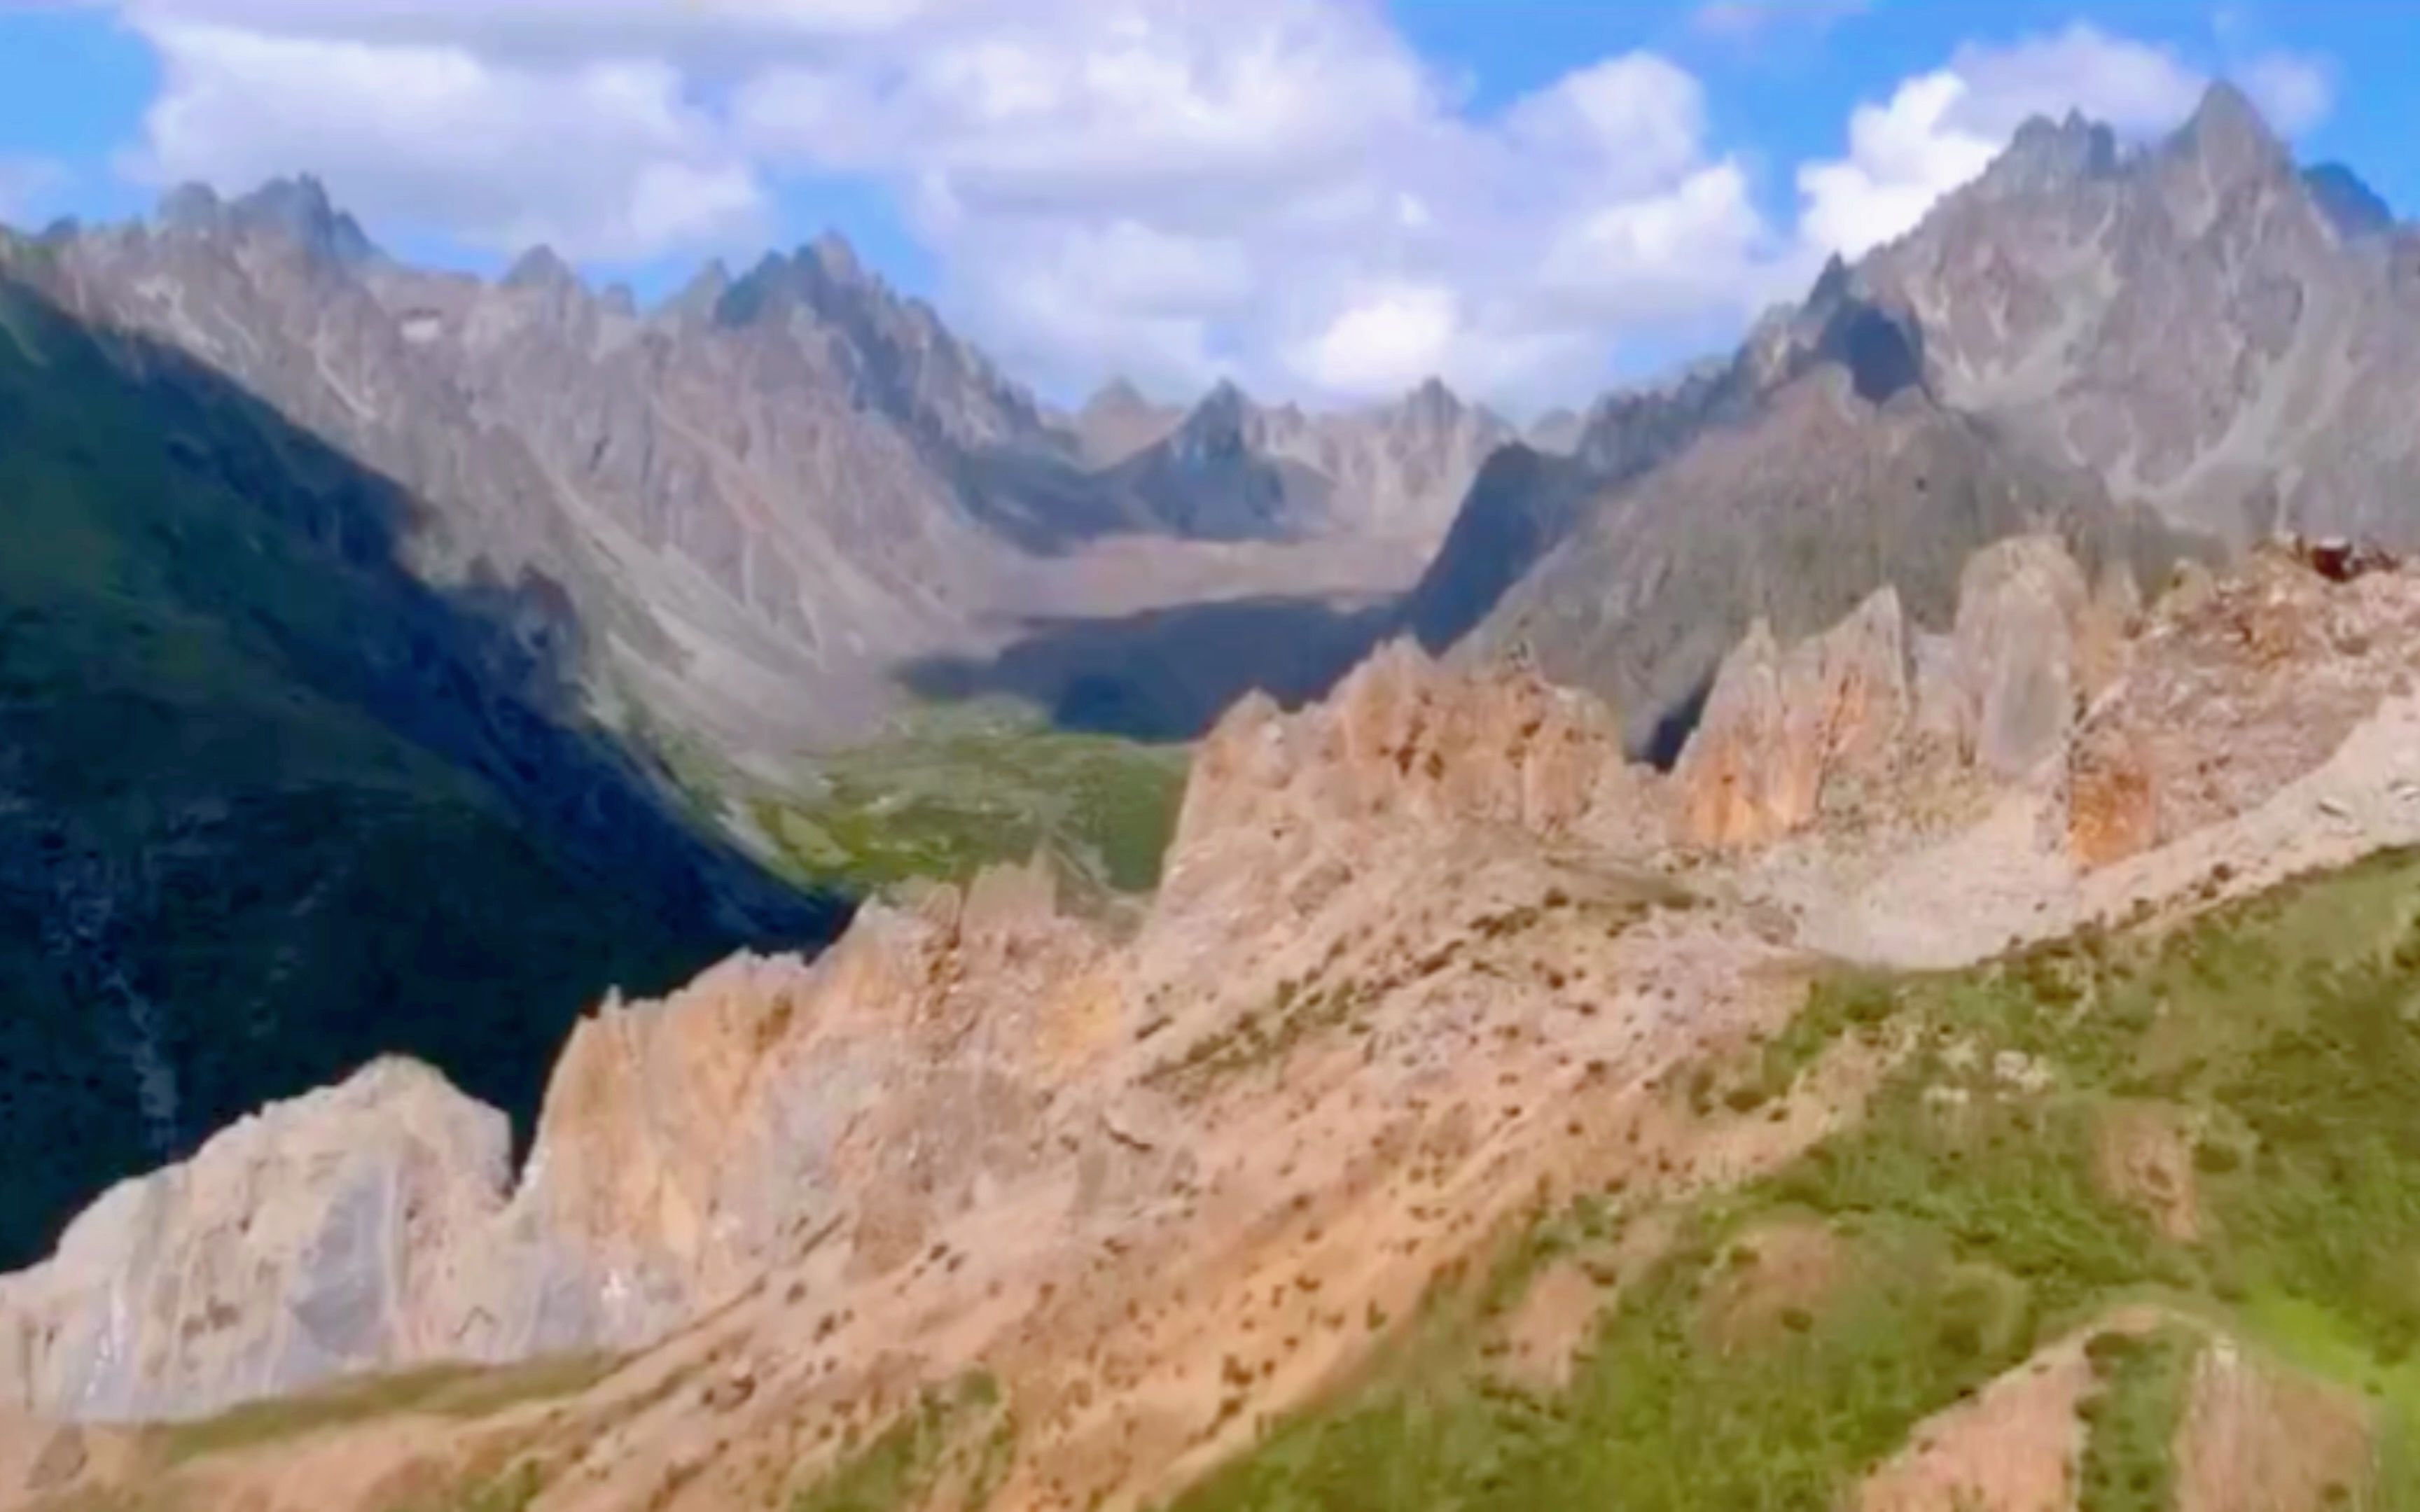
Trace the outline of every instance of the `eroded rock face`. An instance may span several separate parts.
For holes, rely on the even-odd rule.
[[[2129,634],[2123,592],[2095,594],[2055,545],[2018,540],[1978,559],[1952,634],[1912,632],[1886,591],[1831,631],[1787,649],[1758,634],[1730,657],[1696,741],[1670,779],[1625,764],[1614,712],[1521,666],[1443,667],[1404,644],[1375,656],[1325,704],[1289,715],[1260,700],[1232,713],[1201,750],[1161,894],[1130,934],[1063,914],[1048,870],[1020,867],[867,910],[823,959],[737,957],[659,1005],[607,1005],[563,1050],[527,1170],[511,1183],[503,1119],[399,1061],[230,1129],[192,1163],[116,1191],[77,1224],[54,1261],[0,1283],[0,1412],[100,1419],[190,1414],[358,1369],[650,1344],[752,1296],[772,1275],[821,1306],[954,1274],[970,1243],[1044,1270],[1109,1264],[1141,1228],[1203,1217],[1184,1246],[1259,1242],[1228,1223],[1234,1163],[1264,1162],[1268,1202],[1294,1200],[1297,1145],[1462,1077],[1507,1108],[1486,1055],[1532,1052],[1542,1095],[1606,1056],[1668,1048],[1747,1001],[1749,966],[1832,938],[1759,915],[1790,912],[1792,867],[1926,852],[1949,825],[1988,841],[1895,883],[1932,900],[1979,877],[2000,917],[2022,921],[2094,861],[2236,816],[2327,759],[2407,678],[2420,633],[2420,575],[2385,570],[2338,584],[2284,557],[2169,594]],[[1340,1190],[1392,1192],[1375,1173],[1420,1147],[1359,1125],[1333,1149]],[[1921,800],[1942,781],[2023,801],[2020,825]],[[1432,1136],[1477,1155],[1476,1124],[1442,1105]],[[1302,1122],[1264,1149],[1238,1132],[1286,1108]],[[1655,913],[1673,875],[1717,907]],[[1537,1033],[1500,1034],[1512,1002],[1535,1009]],[[2064,837],[2034,823],[2067,800]]]
[[[602,1336],[625,1342],[649,1338],[811,1246],[837,1238],[855,1247],[857,1261],[879,1269],[913,1251],[931,1224],[964,1206],[983,1180],[1016,1175],[1032,1159],[1047,1089],[1077,1072],[1087,1044],[1061,1016],[1104,949],[1091,929],[1059,915],[1046,872],[1014,868],[978,880],[968,891],[938,887],[910,909],[873,905],[840,945],[811,967],[792,958],[740,958],[718,967],[659,1007],[609,1009],[578,1027],[557,1068],[520,1207],[585,1272],[609,1277]]]
[[[2250,810],[2319,764],[2389,695],[2409,690],[2420,652],[2420,573],[2406,567],[2333,583],[2320,570],[2284,552],[2264,549],[2227,579],[2186,581],[2154,606],[2127,673],[2082,723],[2070,763],[2070,841],[2078,858],[2093,866],[2118,860]]]
[[[198,1413],[246,1396],[290,1391],[346,1371],[449,1352],[448,1303],[463,1250],[499,1216],[508,1191],[509,1132],[504,1116],[465,1098],[427,1067],[393,1058],[376,1063],[339,1087],[271,1107],[216,1135],[190,1162],[116,1187],[69,1228],[53,1260],[0,1282],[0,1403],[57,1416],[118,1419]]]
[[[1926,690],[1947,702],[1964,760],[2006,780],[2026,778],[2062,751],[2079,709],[2078,640],[2091,597],[2080,567],[2056,541],[2033,535],[2002,542],[1977,553],[1962,575],[1948,687]]]
[[[1550,837],[1624,824],[1645,801],[1639,778],[1622,756],[1618,721],[1600,701],[1550,685],[1526,665],[1506,662],[1469,670],[1440,665],[1405,640],[1384,646],[1342,683],[1326,703],[1288,716],[1264,698],[1248,699],[1221,721],[1201,749],[1181,814],[1170,886],[1180,892],[1185,867],[1219,846],[1316,829],[1342,832],[1374,823],[1435,828],[1468,824],[1506,825]]]
[[[1014,868],[966,889],[937,887],[908,909],[871,905],[842,945],[813,964],[793,957],[737,956],[659,1005],[610,1004],[578,1026],[557,1064],[528,1170],[513,1188],[506,1121],[411,1061],[383,1060],[337,1088],[270,1108],[220,1134],[192,1161],[116,1189],[73,1225],[53,1261],[0,1283],[0,1406],[89,1421],[189,1416],[355,1371],[447,1359],[502,1362],[549,1352],[643,1345],[735,1294],[772,1267],[829,1242],[861,1268],[885,1269],[917,1251],[927,1230],[1035,1159],[1048,1088],[1073,1076],[1100,1042],[1099,995],[1088,982],[1104,945],[1089,927],[1060,916],[1047,872]]]
[[[1682,842],[1702,847],[1731,848],[1762,844],[1815,820],[1829,784],[1879,772],[1896,751],[1911,717],[1907,631],[1894,590],[1873,594],[1842,624],[1783,653],[1761,620],[1722,665],[1699,724],[1677,769]]]
[[[56,1260],[0,1285],[0,1406],[87,1420],[187,1415],[362,1369],[644,1345],[726,1303],[773,1270],[809,1266],[835,1286],[907,1266],[986,1197],[1063,1165],[1075,1221],[1097,1222],[1184,1183],[1190,1157],[1150,1078],[1109,1072],[1156,1002],[1227,1013],[1226,985],[1325,913],[1388,908],[1398,879],[1530,845],[1652,833],[1647,780],[1625,765],[1610,711],[1516,667],[1448,671],[1405,643],[1375,656],[1326,705],[1289,716],[1259,702],[1231,715],[1202,750],[1161,899],[1128,949],[1060,910],[1052,874],[1037,863],[867,909],[821,960],[741,955],[659,1004],[608,1004],[577,1027],[557,1061],[527,1169],[512,1182],[504,1120],[398,1061],[228,1131],[195,1161],[114,1194],[78,1225]]]
[[[1785,649],[1760,625],[1728,657],[1673,778],[1674,840],[1685,848],[1750,851],[1809,828],[1824,814],[1921,827],[1928,794],[1950,784],[2036,791],[2058,806],[2066,856],[2086,871],[2108,865],[2244,814],[2323,763],[2389,696],[2410,691],[2420,670],[2420,570],[2380,563],[2367,572],[2334,574],[2306,551],[2269,548],[2226,577],[2184,570],[2146,611],[2131,577],[2114,568],[2090,591],[2081,569],[2055,538],[2029,535],[1987,548],[1967,564],[1953,630],[1940,637],[1906,627],[1891,596],[1880,594],[1833,629]]]
[[[1881,589],[1834,627],[1784,649],[1761,621],[1725,661],[1676,771],[1677,841],[1686,846],[1728,851],[1761,846],[1809,826],[1828,806],[1868,810],[1926,778],[1969,772],[1995,783],[2040,779],[2063,752],[2087,693],[2115,674],[2131,580],[2117,574],[2099,598],[2087,591],[2082,570],[2057,537],[2014,537],[1976,553],[1962,575],[1954,626],[1947,636],[1929,636],[1907,624],[1895,590]]]

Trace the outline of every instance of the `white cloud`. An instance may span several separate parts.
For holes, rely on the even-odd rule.
[[[887,53],[842,52],[826,65],[778,68],[757,76],[739,94],[736,116],[752,144],[824,169],[945,175],[957,202],[982,210],[1048,211],[1160,199],[1223,210],[1227,195],[1284,192],[1340,174],[1389,133],[1430,114],[1426,75],[1405,48],[1370,14],[1320,0],[1243,0],[1215,8],[1164,0],[1109,0],[1080,8],[1048,0],[1012,21],[976,12],[980,24],[911,29]]]
[[[1852,115],[1848,158],[1802,166],[1796,177],[1803,200],[1800,229],[1807,241],[1823,251],[1854,257],[1913,228],[1940,195],[1979,174],[1999,148],[2000,137],[1953,124],[1956,109],[1971,96],[1972,85],[1955,71],[1940,70],[1901,83],[1885,105],[1860,104]]]
[[[1319,332],[1298,347],[1289,359],[1295,369],[1321,387],[1337,393],[1400,393],[1450,365],[1451,349],[1462,323],[1458,297],[1452,289],[1436,285],[1381,284],[1354,296]]]
[[[0,154],[0,224],[24,224],[41,214],[50,198],[67,184],[70,177],[63,164],[50,159],[37,156]]]
[[[2237,79],[2275,130],[2288,136],[2299,135],[2317,126],[2332,111],[2335,99],[2335,69],[2325,58],[2282,51],[2273,51],[2251,56],[2235,69]]]
[[[2258,11],[2252,4],[2221,4],[2211,16],[2211,31],[2228,74],[2238,82],[2276,130],[2288,136],[2298,135],[2317,126],[2334,109],[2336,71],[2333,60],[2319,54],[2300,53],[2270,44]]]
[[[544,70],[486,57],[463,46],[441,42],[378,42],[286,35],[145,14],[136,21],[163,61],[163,87],[146,116],[144,144],[126,160],[132,177],[157,184],[197,178],[237,188],[299,170],[315,173],[376,226],[441,230],[473,243],[511,252],[542,240],[576,256],[609,260],[641,258],[673,248],[744,244],[764,235],[764,193],[753,167],[725,146],[715,121],[685,101],[681,76],[660,61],[598,59]]]
[[[199,177],[227,188],[308,169],[381,235],[433,231],[508,252],[538,239],[593,262],[692,251],[751,252],[771,234],[779,181],[880,186],[933,256],[948,315],[1018,372],[1055,389],[1086,386],[1118,370],[1170,390],[1232,375],[1257,391],[1332,398],[1384,393],[1433,373],[1512,407],[1569,399],[1602,382],[1623,352],[1723,332],[1802,283],[1823,250],[1860,251],[1909,227],[1940,193],[1978,173],[2026,115],[2080,108],[2141,135],[2189,111],[2203,78],[2170,52],[2082,25],[1998,47],[1969,46],[1854,114],[1845,156],[1800,168],[1798,224],[1776,227],[1761,212],[1748,169],[1716,144],[1699,79],[1648,51],[1587,61],[1504,107],[1481,113],[1392,26],[1381,0],[120,0],[130,23],[159,49],[164,80],[130,167],[154,182]],[[2325,111],[2333,80],[2318,62],[2270,53],[2234,70],[2289,128]],[[1696,21],[1726,35],[1838,20],[1859,0],[1716,0]]]
[[[815,172],[881,175],[901,185],[921,232],[940,250],[955,309],[1003,352],[1035,352],[1045,377],[1087,382],[1113,361],[1175,385],[1227,372],[1255,388],[1353,397],[1394,391],[1433,372],[1517,404],[1597,376],[1620,341],[1709,311],[1741,314],[1766,295],[1752,258],[1767,238],[1737,167],[1710,151],[1703,90],[1688,72],[1652,54],[1623,54],[1577,69],[1490,118],[1472,118],[1373,7],[1352,0],[1228,0],[1215,9],[1171,0],[1099,0],[1078,10],[1047,3],[1010,23],[988,13],[915,32],[915,45],[767,70],[741,91],[735,115],[752,147]],[[1156,353],[1132,351],[1136,319],[1171,341]],[[1145,278],[1140,263],[1185,271]]]
[[[126,8],[143,25],[204,24],[291,39],[387,45],[462,47],[484,57],[530,65],[557,65],[648,56],[687,69],[762,63],[769,56],[809,53],[855,39],[882,36],[934,17],[1016,0],[126,0]]]
[[[2121,137],[2139,138],[2168,130],[2191,115],[2209,81],[2168,48],[2109,34],[2088,23],[2075,23],[2054,34],[2029,38],[2003,46],[1965,44],[1953,54],[1948,69],[1969,86],[1951,113],[1951,126],[2004,140],[2032,116],[2059,117],[2072,110],[2111,126]]]
[[[1693,169],[1701,159],[1707,119],[1702,88],[1693,75],[1656,54],[1632,52],[1576,69],[1513,105],[1503,123],[1507,145],[1528,160],[1574,168],[1608,189],[1652,189]]]
[[[768,233],[779,177],[886,185],[935,258],[953,319],[1023,372],[1057,388],[1088,384],[1119,368],[1171,388],[1230,374],[1258,390],[1336,398],[1383,393],[1435,372],[1514,406],[1598,383],[1622,346],[1695,321],[1734,322],[1770,294],[1777,238],[1756,214],[1743,169],[1712,147],[1701,85],[1669,60],[1642,52],[1591,62],[1482,117],[1392,26],[1378,0],[121,0],[130,23],[159,50],[164,80],[127,168],[153,183],[197,177],[233,190],[278,174],[313,171],[379,235],[433,231],[504,251],[540,239],[592,261],[693,249],[737,250]]]

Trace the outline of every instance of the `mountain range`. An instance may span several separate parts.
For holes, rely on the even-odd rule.
[[[2363,1103],[2343,1116],[2375,1166],[2312,1153],[2315,1090],[2263,1068],[2396,1072],[2409,916],[2369,898],[2365,875],[2280,886],[2408,842],[2420,442],[2396,408],[2420,378],[2420,241],[2348,169],[2302,166],[2226,85],[2166,140],[2125,147],[2074,117],[2024,128],[1906,237],[1837,261],[1725,357],[1523,427],[1432,383],[1350,411],[1265,404],[1225,383],[1182,407],[1120,383],[1062,412],[826,239],[642,308],[540,248],[494,280],[412,268],[386,254],[310,179],[172,193],[151,220],[0,238],[0,1468],[29,1440],[8,1419],[195,1417],[359,1370],[627,1351],[483,1443],[412,1427],[335,1447],[350,1503],[886,1505],[801,1478],[892,1444],[917,1504],[1282,1505],[1295,1471],[1382,1487],[1367,1467],[1471,1448],[1465,1505],[1559,1504],[1594,1463],[1534,1404],[1583,1381],[1585,1443],[1637,1446],[1617,1374],[1564,1348],[1601,1290],[1653,1284],[1622,1366],[1699,1403],[1745,1339],[1800,1337],[1809,1366],[1894,1383],[1819,1445],[1767,1441],[1803,1489],[1854,1471],[1865,1505],[1926,1477],[1962,1394],[2072,1381],[2089,1336],[2166,1338],[2181,1371],[2282,1307],[2319,1307],[2326,1330],[2409,1329],[2408,1285],[2337,1263],[2236,1179],[2248,1159],[2329,1221],[2394,1227],[2401,1145]],[[1147,901],[1049,855],[909,887],[849,921],[797,857],[845,847],[819,793],[894,834],[996,797],[985,767],[1037,761],[1024,736],[939,729],[932,702],[1008,694],[1051,722],[1172,740],[1202,737],[1180,799],[1170,764],[1128,782],[1115,745],[1049,748],[1082,774]],[[27,1465],[34,1491],[157,1475],[283,1504],[238,1427],[225,1443],[58,1435]],[[1544,1374],[1469,1367],[1430,1444],[1379,1395],[1335,1396],[1413,1316],[1483,1360],[1534,1353]],[[1488,1236],[1520,1233],[1545,1319],[1471,1293]],[[2253,938],[2304,1038],[2211,983],[2209,963]],[[1912,1280],[1833,1332],[1830,1281],[1867,1261]],[[2326,975],[2316,922],[2350,908],[2379,976]],[[1975,1152],[2054,1130],[2045,1160],[1994,1184]],[[2167,1060],[2165,1004],[2190,995],[2225,1023]],[[1784,1301],[1693,1317],[1766,1273]],[[2347,536],[2376,549],[2256,548],[2273,537]],[[2104,1030],[2062,1011],[2087,997],[2125,1015]]]
[[[1946,624],[1960,563],[1973,548],[2033,521],[2058,528],[2091,563],[2121,563],[2150,587],[2169,559],[2223,553],[2281,530],[2420,546],[2420,513],[2410,504],[2420,443],[2391,411],[2411,380],[2420,317],[2413,243],[2340,166],[2303,172],[2238,90],[2222,83],[2167,140],[2122,150],[2107,129],[2078,119],[2031,121],[1986,173],[1943,200],[1911,234],[1822,275],[1807,301],[1768,317],[1728,363],[1665,390],[1616,397],[1594,409],[1569,459],[1498,454],[1410,602],[1410,622],[1434,648],[1462,642],[1483,654],[1526,644],[1552,676],[1604,691],[1622,708],[1635,749],[1688,715],[1727,647],[1761,614],[1785,634],[1808,634],[1888,580],[1924,623]]]
[[[807,755],[872,736],[919,700],[906,686],[919,659],[985,658],[1039,615],[1135,614],[1245,591],[1386,593],[1414,574],[1502,424],[1435,387],[1370,412],[1311,418],[1223,390],[1109,461],[914,301],[897,297],[830,237],[736,276],[712,267],[657,310],[589,287],[541,248],[492,283],[398,263],[307,178],[227,200],[199,186],[172,193],[147,223],[0,238],[5,515],[0,519],[0,952],[12,1001],[0,1135],[22,1148],[67,1134],[0,1184],[0,1256],[32,1254],[97,1184],[177,1155],[241,1110],[398,1048],[433,1058],[530,1125],[547,1062],[576,1011],[610,986],[660,990],[737,946],[814,943],[845,918],[845,901],[802,889],[794,843],[814,818],[769,804],[828,782]],[[1127,678],[1182,660],[1216,670],[1172,718],[1196,725],[1253,675],[1201,637],[1179,636]],[[1156,760],[1107,779],[1110,794],[1164,792]],[[1312,687],[1358,655],[1357,625],[1318,656]],[[1100,708],[1099,672],[1083,658],[1051,676]],[[941,797],[986,822],[985,792]],[[1151,836],[1161,820],[1105,818]]]
[[[1967,550],[2033,522],[2056,522],[2086,557],[2143,572],[2287,528],[2407,541],[2415,530],[2396,491],[2420,462],[2382,409],[2412,362],[2405,243],[2377,198],[2339,164],[2300,170],[2240,93],[2222,84],[2171,140],[2130,150],[2084,119],[2030,122],[1998,162],[1898,241],[1823,273],[1805,301],[1769,316],[1731,357],[1520,429],[1432,380],[1396,404],[1334,413],[1260,404],[1224,382],[1189,407],[1161,405],[1115,381],[1071,413],[1041,403],[830,237],[735,276],[717,264],[650,312],[535,249],[496,284],[397,264],[305,178],[225,203],[199,187],[173,193],[151,224],[52,234],[14,266],[77,318],[187,350],[411,494],[423,507],[404,545],[426,581],[531,575],[560,587],[585,627],[579,691],[607,726],[676,731],[760,773],[880,729],[913,687],[1016,660],[1054,626],[1104,624],[1215,600],[1373,605],[1407,589],[1401,609],[1323,639],[1303,667],[1259,669],[1280,686],[1315,688],[1388,628],[1409,625],[1432,647],[1529,645],[1551,671],[1616,697],[1637,749],[1685,712],[1754,613],[1804,634],[1890,579],[1935,624]],[[1137,665],[1060,670],[1056,685],[1001,684],[1055,710],[1083,676],[1139,687],[1185,673],[1159,644]]]
[[[1118,402],[1114,389],[1077,417],[1053,416],[944,327],[928,305],[897,296],[832,236],[735,276],[714,265],[661,307],[641,314],[623,290],[592,291],[545,248],[522,255],[498,283],[410,268],[382,255],[313,180],[289,180],[228,203],[197,187],[172,194],[153,223],[51,237],[15,269],[77,318],[187,350],[411,493],[425,508],[406,544],[413,570],[433,582],[535,574],[559,586],[589,629],[582,687],[609,721],[636,707],[742,756],[769,757],[865,735],[897,706],[897,671],[919,656],[982,649],[1026,614],[1157,606],[1154,574],[1185,578],[1183,542],[1321,544],[1378,559],[1357,575],[1386,586],[1415,572],[1450,520],[1471,473],[1510,427],[1432,384],[1392,407],[1320,417],[1261,406],[1225,386],[1182,415]],[[1111,534],[1167,540],[1172,566],[1120,561],[1109,585],[1084,548]]]
[[[513,1162],[504,1119],[421,1064],[393,1057],[247,1119],[80,1214],[49,1261],[0,1280],[0,1505],[300,1508],[1026,1509],[1846,1505],[1888,1512],[2119,1506],[2325,1508],[2398,1504],[2414,1487],[2412,1085],[2420,809],[2420,569],[2269,548],[2130,609],[2101,600],[2060,540],[2037,533],[1975,554],[1945,635],[1916,629],[1887,587],[1820,636],[1785,643],[1761,625],[1733,652],[1672,772],[1632,763],[1604,702],[1506,662],[1466,671],[1395,641],[1303,711],[1246,699],[1199,748],[1161,887],[1134,912],[1102,912],[1036,863],[869,905],[822,957],[740,954],[659,1002],[607,998],[564,1044],[528,1158]]]

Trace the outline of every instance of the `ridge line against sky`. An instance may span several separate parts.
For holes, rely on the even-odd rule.
[[[2342,158],[2402,205],[2420,105],[2397,102],[2402,64],[2420,58],[2420,12],[2352,5],[1918,4],[1914,0],[1723,0],[1591,6],[1566,0],[0,0],[0,220],[130,213],[187,178],[236,193],[274,176],[310,171],[380,239],[408,256],[493,271],[532,242],[659,293],[709,255],[742,262],[835,224],[891,282],[922,295],[1019,377],[1063,398],[1121,373],[1171,396],[1231,375],[1256,394],[1333,401],[1397,393],[1432,373],[1517,413],[1568,401],[1728,342],[1765,305],[1799,294],[1828,252],[1857,253],[1908,227],[1940,193],[1976,174],[2026,116],[2079,109],[2139,141],[2182,120],[2211,78],[2234,79],[2306,157]]]

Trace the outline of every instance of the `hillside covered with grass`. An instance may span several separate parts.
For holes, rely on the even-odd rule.
[[[790,791],[748,799],[749,818],[801,883],[874,891],[917,878],[963,880],[988,864],[1024,861],[1040,850],[1056,854],[1099,883],[1129,894],[1153,888],[1172,834],[1187,771],[1184,748],[1052,728],[1028,709],[994,701],[957,707],[927,708],[872,744],[817,758]]]
[[[2420,1507],[2420,856],[2406,853],[2291,886],[2163,934],[2092,933],[1959,973],[1901,978],[1840,975],[1817,990],[1795,1026],[1744,1062],[1711,1069],[1673,1094],[1752,1113],[1846,1039],[1895,1064],[1863,1119],[1758,1184],[1672,1207],[1606,1191],[1537,1218],[1483,1286],[1441,1288],[1361,1380],[1317,1411],[1271,1427],[1257,1448],[1176,1502],[1182,1512],[1253,1509],[1820,1508],[1838,1506],[1935,1414],[1962,1406],[2062,1338],[2084,1337],[2094,1385],[2073,1411],[2084,1508],[2171,1508],[2198,1455],[2247,1455],[2298,1483],[2312,1506]],[[1575,1267],[1596,1282],[1600,1309],[1558,1387],[1505,1368],[1502,1327],[1544,1275]],[[2285,1443],[2220,1444],[2190,1422],[2196,1373],[2239,1357],[2338,1429],[2335,1437],[2273,1422]]]

